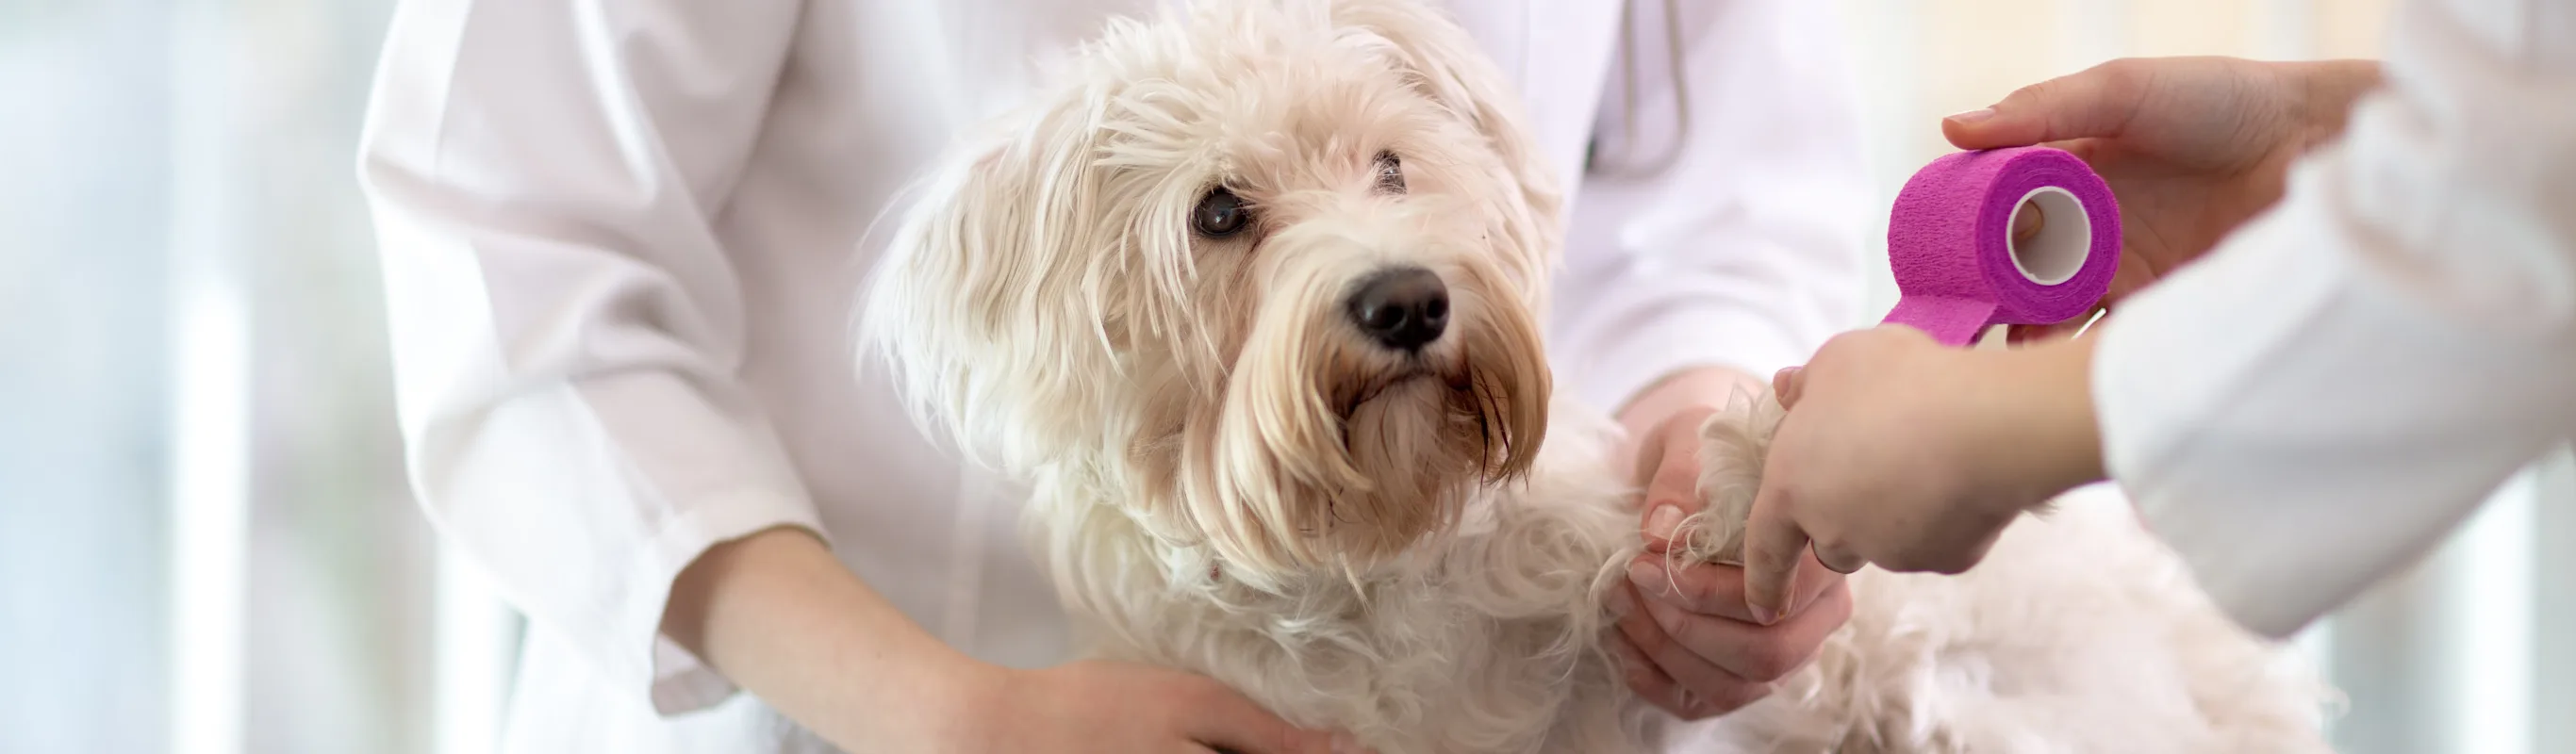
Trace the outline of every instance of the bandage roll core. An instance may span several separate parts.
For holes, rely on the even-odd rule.
[[[1966,346],[1995,324],[2054,324],[2085,315],[2105,294],[2116,270],[2121,232],[2118,209],[2108,186],[2081,160],[2062,150],[2042,146],[1954,153],[1933,161],[1909,180],[1894,202],[1888,234],[1888,253],[1900,297],[1884,322],[1914,326],[1946,345]],[[2017,244],[2011,232],[2026,203],[2042,214],[2040,232]]]

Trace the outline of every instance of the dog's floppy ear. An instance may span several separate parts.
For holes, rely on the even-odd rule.
[[[1450,108],[1466,123],[1488,139],[1509,175],[1496,177],[1517,184],[1537,226],[1531,230],[1539,234],[1532,249],[1555,249],[1563,194],[1542,150],[1524,124],[1526,110],[1492,61],[1471,36],[1439,10],[1419,0],[1330,0],[1335,27],[1373,35],[1389,42],[1398,64],[1422,92]]]
[[[874,354],[923,428],[947,434],[970,460],[1008,470],[1024,470],[1070,443],[1082,428],[1076,419],[1101,416],[1099,402],[1109,399],[1093,378],[1116,371],[1107,330],[1100,316],[1103,277],[1078,252],[1100,231],[1099,176],[1088,167],[1096,131],[1078,124],[1087,114],[1074,99],[1064,99],[1018,120],[1020,127],[967,142],[940,161],[920,185],[869,282],[861,315],[862,370]]]

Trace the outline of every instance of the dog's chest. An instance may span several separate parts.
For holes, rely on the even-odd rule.
[[[1619,579],[1635,539],[1633,513],[1621,507],[1627,492],[1597,473],[1572,478],[1542,473],[1527,485],[1474,502],[1448,534],[1420,544],[1405,565],[1350,578],[1340,574],[1316,574],[1257,590],[1201,549],[1149,535],[1142,523],[1107,506],[1040,507],[1040,515],[1052,515],[1044,541],[1074,614],[1094,627],[1101,655],[1208,674],[1300,726],[1351,732],[1381,754],[1424,752],[1614,752],[1634,750],[1630,697],[1601,641],[1609,625],[1597,602],[1605,586]]]
[[[1594,575],[1609,556],[1607,547],[1532,548],[1528,537],[1508,521],[1456,539],[1438,561],[1402,576],[1352,581],[1319,577],[1273,593],[1241,588],[1212,588],[1148,610],[1127,610],[1117,633],[1135,640],[1116,652],[1130,659],[1188,669],[1214,677],[1298,725],[1350,731],[1381,753],[1615,751],[1597,740],[1620,735],[1615,717],[1624,694],[1596,640],[1604,625],[1591,598]]]
[[[1569,643],[1571,625],[1563,616],[1498,617],[1426,588],[1375,591],[1358,612],[1325,617],[1283,618],[1297,614],[1293,606],[1213,632],[1172,631],[1170,647],[1188,648],[1195,633],[1199,650],[1143,659],[1178,664],[1221,680],[1296,724],[1351,731],[1387,754],[1406,752],[1513,752],[1538,750],[1573,702],[1570,683],[1590,654],[1579,643]],[[1307,595],[1312,602],[1359,602],[1358,595]]]

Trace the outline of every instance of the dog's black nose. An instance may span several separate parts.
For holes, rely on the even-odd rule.
[[[1358,329],[1386,347],[1408,351],[1416,350],[1438,339],[1444,330],[1449,312],[1449,302],[1445,285],[1435,273],[1419,267],[1404,267],[1379,272],[1364,280],[1348,301],[1348,316]]]

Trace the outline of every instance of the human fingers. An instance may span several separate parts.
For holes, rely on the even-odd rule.
[[[1760,623],[1748,608],[1744,592],[1743,568],[1707,563],[1677,564],[1680,568],[1670,568],[1661,553],[1643,553],[1632,559],[1627,570],[1630,586],[1643,599],[1674,606],[1689,612],[1749,623]]]
[[[1944,136],[1960,149],[1985,149],[2022,146],[2062,140],[2118,135],[2136,114],[2144,98],[2149,61],[2115,60],[2077,73],[2022,87],[1992,106],[1947,117],[1941,122]]]
[[[1773,381],[1775,398],[1785,409],[1792,408],[1802,393],[1805,379],[1802,366],[1789,366],[1776,371]]]
[[[1201,679],[1184,690],[1178,718],[1190,739],[1213,748],[1245,754],[1336,754],[1356,748],[1344,737],[1295,727],[1231,689],[1212,680]]]
[[[1660,554],[1646,553],[1633,558],[1627,571],[1631,586],[1643,597],[1675,606],[1689,612],[1745,622],[1760,623],[1748,610],[1745,594],[1745,570],[1739,566],[1711,563],[1668,564]],[[1791,598],[1784,615],[1794,614],[1812,605],[1819,596],[1842,580],[1842,575],[1831,571],[1809,555],[1798,566],[1792,580]]]
[[[2026,201],[2013,213],[2010,234],[2011,241],[2015,244],[2028,243],[2037,237],[2046,225],[2045,210],[2034,201]]]
[[[1696,491],[1700,467],[1698,456],[1697,424],[1709,414],[1704,411],[1686,411],[1665,422],[1657,433],[1661,441],[1653,444],[1658,452],[1654,468],[1647,477],[1641,533],[1648,548],[1655,552],[1663,552],[1672,546],[1683,520],[1701,507]]]
[[[1642,486],[1649,482],[1660,467],[1667,450],[1667,433],[1663,422],[1658,424],[1638,438],[1638,446],[1632,461],[1632,482]]]
[[[2092,325],[2096,316],[2103,310],[2097,305],[2085,314],[2065,321],[2047,324],[2029,325],[2020,324],[2010,325],[2007,332],[2007,344],[2020,345],[2053,340],[2064,337],[2071,337]]]
[[[1610,639],[1619,662],[1623,681],[1642,699],[1677,716],[1689,717],[1698,704],[1697,700],[1686,695],[1681,685],[1659,667],[1655,661],[1643,653],[1627,635],[1629,619],[1623,618],[1620,623],[1621,630]],[[1651,628],[1651,619],[1640,616],[1637,620],[1643,621]]]
[[[1701,718],[1718,713],[1729,713],[1770,693],[1770,684],[1737,677],[1673,639],[1661,623],[1644,609],[1620,619],[1618,642],[1634,654],[1628,661],[1640,661],[1655,670],[1645,678],[1666,685],[1659,693],[1667,701],[1662,708],[1683,718]]]
[[[1766,480],[1755,499],[1748,518],[1743,556],[1745,560],[1743,586],[1748,612],[1757,624],[1769,624],[1787,609],[1796,567],[1808,543],[1808,535],[1791,516],[1789,494]]]
[[[1745,703],[1768,691],[1760,686],[1786,677],[1817,656],[1827,637],[1849,620],[1851,605],[1847,587],[1826,591],[1814,606],[1769,626],[1694,614],[1658,601],[1648,600],[1643,608],[1655,631],[1631,633],[1631,637],[1679,683],[1713,701]]]

